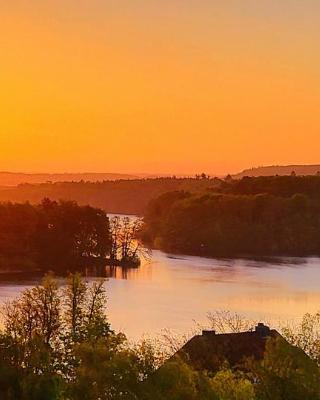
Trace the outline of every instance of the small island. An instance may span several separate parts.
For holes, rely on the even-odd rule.
[[[140,266],[141,257],[147,257],[148,253],[137,238],[142,224],[141,219],[115,216],[110,219],[102,209],[86,206],[80,206],[74,201],[53,201],[46,198],[39,205],[8,203],[0,203],[0,228],[1,232],[0,241],[0,272],[40,272],[53,271],[60,274],[64,274],[90,267],[119,266],[128,268]]]

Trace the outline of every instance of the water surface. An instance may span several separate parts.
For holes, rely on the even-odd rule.
[[[220,260],[197,257],[168,255],[159,251],[154,251],[151,262],[145,263],[138,269],[127,270],[106,268],[106,275],[110,277],[106,282],[109,301],[108,311],[110,322],[115,329],[124,331],[132,338],[138,338],[143,334],[154,335],[159,334],[164,327],[180,332],[186,332],[194,327],[194,321],[205,324],[207,312],[218,310],[231,310],[252,318],[271,322],[275,325],[300,318],[306,312],[315,312],[320,310],[320,258],[282,258],[270,260]],[[21,279],[2,279],[0,281],[0,303],[13,298],[26,288],[30,287],[39,282],[37,278]]]

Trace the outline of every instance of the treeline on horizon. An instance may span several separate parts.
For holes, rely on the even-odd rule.
[[[142,215],[146,209],[147,205],[151,199],[155,198],[164,193],[177,190],[200,191],[204,190],[209,187],[213,187],[221,180],[202,178],[159,178],[94,182],[68,182],[33,184],[22,184],[13,188],[4,187],[0,189],[0,201],[23,202],[29,201],[34,204],[38,204],[44,198],[49,198],[53,200],[70,200],[75,201],[81,205],[89,205],[103,209],[109,213],[135,215]]]
[[[320,177],[299,177],[289,177],[245,178],[239,181],[232,180],[223,182],[218,190],[209,190],[202,193],[194,193],[179,191],[164,194],[150,202],[145,216],[144,239],[149,245],[169,252],[207,256],[229,257],[240,256],[273,256],[282,255],[295,256],[320,255]]]
[[[320,197],[320,176],[281,176],[259,177],[245,177],[241,179],[232,179],[231,175],[223,179],[209,177],[204,174],[199,175],[193,178],[156,178],[95,182],[66,182],[35,184],[22,184],[13,188],[4,187],[0,188],[0,201],[23,202],[30,201],[33,205],[41,202],[43,198],[49,198],[53,200],[70,200],[75,201],[81,205],[89,205],[100,208],[109,213],[122,214],[143,215],[150,201],[167,192],[176,191],[185,191],[193,193],[199,193],[209,190],[217,193],[238,194],[246,194],[250,195],[263,193],[267,193],[277,196],[291,196],[297,193],[305,194],[310,197]]]

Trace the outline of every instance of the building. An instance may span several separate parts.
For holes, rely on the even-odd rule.
[[[291,345],[275,330],[273,330],[261,323],[259,323],[254,330],[245,332],[224,334],[218,334],[214,331],[203,331],[201,335],[196,335],[190,340],[178,351],[174,357],[179,356],[190,365],[197,370],[206,370],[212,372],[218,371],[226,362],[231,368],[243,367],[248,360],[261,361],[264,359],[265,352],[268,339],[278,339],[285,345],[303,354],[307,357],[300,349],[295,348]]]

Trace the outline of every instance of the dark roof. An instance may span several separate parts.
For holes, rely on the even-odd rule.
[[[213,331],[203,331],[202,335],[195,336],[184,345],[175,356],[180,356],[198,370],[203,370],[214,371],[218,370],[225,361],[232,367],[242,364],[246,359],[250,358],[256,360],[262,360],[264,357],[267,339],[270,338],[282,337],[276,330],[271,330],[262,324],[258,324],[255,331],[250,331],[238,333],[222,334],[217,334]]]

